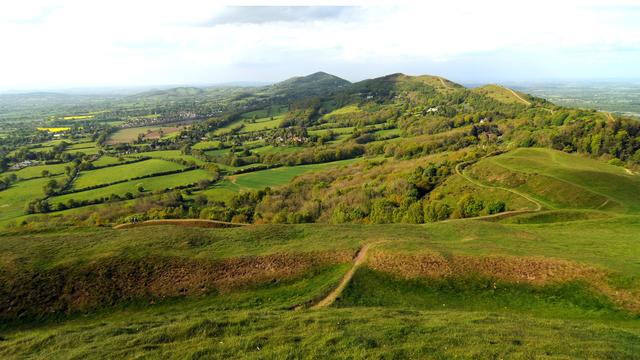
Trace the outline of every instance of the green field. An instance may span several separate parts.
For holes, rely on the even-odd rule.
[[[43,186],[52,179],[58,180],[62,180],[64,176],[56,176],[58,177],[30,179],[30,180],[20,181],[14,184],[9,188],[0,192],[0,222],[4,222],[11,219],[19,216],[25,214],[25,205],[29,202],[38,198],[44,197]]]
[[[160,151],[144,152],[136,153],[135,156],[138,157],[149,157],[159,159],[165,159],[169,160],[178,159],[188,161],[192,161],[196,164],[199,165],[205,162],[191,155],[185,155],[179,150],[158,150]]]
[[[211,174],[204,170],[197,169],[195,170],[167,175],[152,177],[120,183],[113,185],[85,191],[52,197],[49,201],[53,204],[60,203],[65,203],[72,199],[79,201],[84,200],[92,200],[104,197],[108,197],[112,194],[123,196],[127,193],[136,194],[139,186],[144,187],[145,191],[157,191],[184,185],[196,183],[198,180],[211,178]]]
[[[64,173],[65,167],[71,165],[62,163],[63,164],[57,164],[39,165],[26,167],[22,169],[16,171],[12,171],[5,173],[8,174],[15,173],[19,178],[24,180],[29,179],[40,177],[42,176],[42,171],[46,170],[52,175],[58,175]]]
[[[259,131],[269,129],[274,129],[278,127],[282,120],[284,116],[274,116],[273,119],[270,117],[266,118],[256,119],[255,122],[250,122],[246,120],[244,122],[244,126],[241,131],[242,133],[249,132]]]
[[[101,167],[109,165],[117,164],[121,162],[119,158],[111,156],[105,155],[103,155],[98,159],[92,162],[93,166],[96,167]]]
[[[221,145],[221,141],[202,141],[197,143],[192,146],[193,149],[200,149],[198,150],[206,149],[217,148]]]
[[[484,160],[469,169],[471,175],[523,191],[543,202],[547,208],[582,208],[630,213],[637,213],[640,209],[637,192],[640,187],[640,177],[629,173],[622,168],[579,156],[546,149],[524,148]]]
[[[176,163],[159,159],[150,159],[145,161],[105,168],[81,172],[77,179],[74,182],[73,189],[81,189],[92,186],[123,180],[130,179],[152,174],[183,169],[186,167]]]

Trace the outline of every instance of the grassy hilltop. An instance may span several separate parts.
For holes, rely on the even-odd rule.
[[[321,72],[262,87],[180,88],[104,97],[33,94],[0,99],[6,106],[0,121],[0,358],[618,358],[637,358],[640,353],[640,126],[636,120],[591,110],[566,108],[495,84],[469,89],[441,77],[395,74],[354,83]]]

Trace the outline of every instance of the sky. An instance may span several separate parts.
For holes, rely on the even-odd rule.
[[[113,87],[228,83],[238,81],[273,82],[322,70],[353,81],[395,73],[439,75],[461,83],[513,82],[552,79],[638,79],[640,73],[640,0],[526,1],[412,1],[322,2],[331,6],[318,6],[312,2],[233,2],[186,0],[175,1],[137,0],[84,1],[80,0],[18,0],[0,2],[0,91],[90,87]]]

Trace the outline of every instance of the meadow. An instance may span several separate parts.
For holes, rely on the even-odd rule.
[[[90,200],[94,200],[102,198],[108,198],[113,194],[123,197],[128,193],[134,194],[138,193],[138,188],[142,187],[147,192],[159,191],[173,188],[179,186],[192,185],[203,179],[211,179],[211,174],[205,170],[198,169],[194,170],[182,172],[174,174],[150,177],[136,180],[128,181],[116,184],[89,190],[51,197],[50,200],[51,204],[66,203],[72,199],[77,201]]]
[[[144,127],[137,127],[125,128],[121,129],[110,135],[108,142],[111,144],[127,143],[131,143],[138,139],[138,136],[141,135],[144,137],[155,138],[159,137],[159,133],[162,132],[163,136],[168,136],[181,130],[177,127],[167,126],[146,126]]]
[[[150,159],[144,161],[121,165],[114,167],[110,167],[87,171],[83,171],[73,183],[73,189],[81,189],[102,184],[112,183],[113,182],[141,177],[159,173],[184,169],[185,167],[176,163],[159,159]]]
[[[191,161],[198,165],[204,164],[205,162],[191,155],[187,155],[183,154],[180,150],[158,150],[160,151],[140,152],[135,154],[135,157],[149,157],[157,159],[176,160],[180,160]]]
[[[43,189],[44,185],[51,180],[62,180],[62,176],[56,176],[49,178],[37,178],[29,180],[19,181],[7,189],[0,192],[0,222],[4,222],[21,215],[25,215],[25,205],[30,201],[44,196]]]

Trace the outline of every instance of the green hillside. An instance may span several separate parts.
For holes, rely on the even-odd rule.
[[[507,88],[499,85],[490,84],[492,85],[487,85],[473,89],[474,92],[490,97],[498,101],[503,102],[509,104],[520,104],[529,105],[531,104],[529,100],[527,100],[528,96],[524,94],[518,93],[513,90]]]
[[[425,358],[637,358],[640,351],[640,123],[633,119],[592,110],[568,108],[494,84],[470,89],[438,76],[393,74],[352,83],[328,73],[319,72],[264,86],[177,87],[134,94],[78,96],[24,95],[0,113],[0,171],[0,358],[236,358],[297,359],[301,358],[390,359]]]
[[[9,358],[27,356],[44,357],[71,353],[85,357],[97,357],[109,350],[111,357],[131,356],[174,357],[204,353],[213,356],[246,354],[248,350],[264,356],[332,356],[341,358],[356,354],[420,356],[431,345],[440,356],[477,356],[487,351],[500,355],[583,357],[629,357],[636,352],[640,335],[637,318],[640,267],[636,262],[636,217],[569,223],[560,226],[504,225],[472,221],[435,225],[256,226],[234,229],[198,229],[168,226],[113,230],[109,229],[23,235],[6,233],[1,244],[3,268],[12,270],[4,275],[3,317],[25,308],[20,325],[5,319],[0,354]],[[337,302],[329,308],[317,310],[303,309],[334,286],[359,245],[372,244],[366,260]],[[110,310],[37,325],[25,320],[54,310],[74,314],[106,305]],[[52,296],[52,292],[80,291],[84,299]],[[147,288],[129,288],[143,277]],[[575,345],[582,338],[590,338],[589,344]],[[41,273],[37,283],[25,279]],[[255,272],[268,264],[268,272]],[[424,333],[431,331],[435,334],[425,339]],[[63,285],[75,283],[75,290]],[[301,303],[302,309],[290,310]]]

